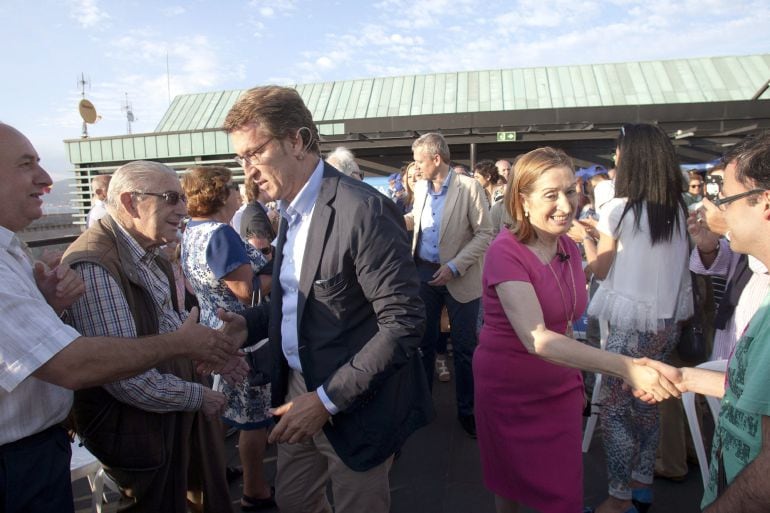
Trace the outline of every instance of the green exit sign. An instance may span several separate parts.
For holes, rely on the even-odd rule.
[[[497,132],[497,141],[500,142],[505,142],[516,141],[517,139],[517,132],[513,131],[509,131],[511,132]]]

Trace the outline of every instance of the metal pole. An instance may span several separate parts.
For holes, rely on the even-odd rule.
[[[470,143],[470,169],[471,173],[472,173],[476,163],[476,143]]]

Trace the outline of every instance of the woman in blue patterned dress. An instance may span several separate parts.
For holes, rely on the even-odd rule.
[[[225,166],[191,167],[182,178],[182,186],[188,199],[188,212],[191,217],[182,241],[182,265],[185,276],[194,290],[200,304],[200,322],[215,329],[222,323],[215,314],[218,308],[241,313],[252,301],[259,287],[258,271],[266,264],[265,256],[241,238],[228,223],[241,203],[237,185],[232,180],[231,172]],[[262,465],[267,436],[267,429],[271,422],[268,412],[270,405],[270,385],[256,386],[250,385],[248,379],[235,387],[223,382],[222,391],[229,399],[223,417],[225,424],[240,429],[239,450],[243,471],[243,496],[240,504],[245,512],[273,505],[271,488],[265,480]]]

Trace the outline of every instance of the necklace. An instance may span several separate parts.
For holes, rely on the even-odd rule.
[[[567,321],[567,326],[564,334],[572,339],[573,333],[573,324],[576,307],[577,296],[576,295],[576,287],[573,274],[568,267],[569,273],[571,280],[572,290],[567,289],[567,293],[569,294],[572,301],[572,309],[570,313],[568,310],[568,301],[565,296],[561,281],[552,267],[552,260],[548,262],[547,266],[554,278],[558,287],[562,304]],[[557,242],[557,253],[563,253],[560,243]],[[567,259],[562,262],[569,262]],[[563,270],[562,272],[562,279],[563,277]],[[567,266],[571,265],[567,263]]]

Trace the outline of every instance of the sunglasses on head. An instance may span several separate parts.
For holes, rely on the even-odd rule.
[[[143,192],[135,191],[131,194],[138,195],[142,195],[158,197],[163,199],[166,204],[171,205],[177,205],[181,199],[181,201],[186,204],[187,202],[187,198],[185,194],[173,191],[169,191],[161,193],[147,192]]]

